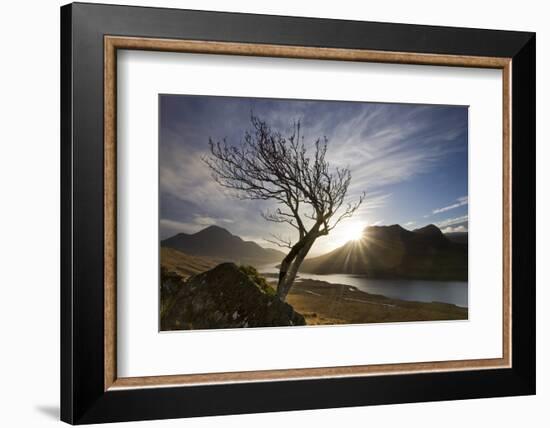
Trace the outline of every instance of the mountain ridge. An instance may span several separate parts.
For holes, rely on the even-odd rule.
[[[450,241],[435,224],[411,231],[405,229],[398,224],[387,226],[372,226],[365,228],[362,239],[355,241],[350,241],[338,248],[326,254],[305,260],[300,268],[300,272],[319,274],[330,274],[341,273],[366,275],[375,278],[417,279],[434,280],[467,280],[468,262],[467,245]]]
[[[193,256],[207,257],[240,263],[252,264],[257,263],[271,263],[281,261],[285,254],[277,250],[263,247],[252,241],[246,241],[223,228],[215,225],[211,225],[193,234],[179,233],[161,241],[161,247],[172,248]]]

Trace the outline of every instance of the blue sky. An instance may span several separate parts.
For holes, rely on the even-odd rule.
[[[317,138],[326,136],[328,140],[327,157],[331,165],[349,168],[353,177],[347,193],[351,202],[364,191],[368,197],[353,217],[342,222],[327,237],[319,238],[309,255],[317,255],[331,250],[343,244],[369,225],[399,224],[410,230],[432,223],[446,232],[468,230],[468,108],[463,106],[453,106],[274,99],[173,95],[161,95],[159,100],[160,112],[159,148],[160,160],[160,234],[163,239],[179,232],[193,233],[211,224],[216,224],[247,240],[253,240],[266,247],[274,247],[266,241],[272,232],[293,239],[293,228],[267,222],[260,216],[261,212],[274,207],[274,203],[263,201],[244,201],[237,199],[213,180],[208,168],[200,158],[208,152],[208,141],[225,139],[232,144],[240,144],[245,131],[250,129],[250,111],[284,134],[289,134],[293,121],[300,120],[306,145],[313,144]]]

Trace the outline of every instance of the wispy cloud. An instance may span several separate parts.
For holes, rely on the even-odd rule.
[[[468,197],[466,196],[462,196],[464,197],[457,198],[456,202],[450,205],[440,208],[433,210],[432,214],[436,214],[448,211],[468,204]]]
[[[467,232],[468,232],[468,230],[467,226],[463,225],[459,225],[459,226],[452,227],[454,226],[449,226],[443,229],[442,232],[445,233]]]
[[[468,222],[468,215],[464,215],[459,217],[451,218],[441,221],[435,224],[437,226],[441,229],[442,229],[449,226],[456,225],[462,223]]]
[[[209,216],[196,215],[194,221],[194,223],[204,226],[213,225],[223,223],[227,224],[234,223],[234,220],[230,219],[222,218],[209,217]]]
[[[215,182],[201,157],[208,153],[208,138],[219,140],[225,138],[232,144],[238,144],[249,127],[251,111],[264,119],[275,129],[286,131],[295,119],[301,119],[305,145],[313,145],[316,139],[326,136],[329,141],[327,156],[332,166],[348,167],[353,175],[347,195],[352,202],[363,192],[367,191],[367,198],[352,219],[370,225],[372,217],[395,221],[384,209],[398,203],[391,187],[437,169],[442,161],[453,155],[467,151],[467,111],[463,108],[440,106],[370,103],[299,101],[220,97],[163,96],[161,100],[160,131],[160,154],[161,236],[180,231],[190,233],[210,224],[217,224],[240,236],[246,236],[260,241],[271,233],[289,234],[285,225],[266,223],[259,213],[276,208],[272,201],[246,201],[238,200]]]
[[[305,131],[312,135],[326,135],[329,139],[329,153],[338,165],[349,167],[354,175],[353,188],[366,183],[372,188],[404,181],[414,176],[428,172],[436,166],[438,161],[453,153],[465,150],[465,145],[461,143],[467,132],[465,121],[452,118],[444,118],[448,123],[442,126],[433,126],[439,115],[432,107],[424,106],[366,105],[362,109],[358,108],[353,114],[339,118],[337,124],[332,116],[322,117],[318,124]]]

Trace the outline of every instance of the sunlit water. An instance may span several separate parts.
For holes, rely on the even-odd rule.
[[[323,281],[335,284],[351,285],[362,291],[373,294],[377,294],[392,298],[410,301],[431,302],[440,302],[453,304],[462,307],[468,307],[468,283],[463,281],[439,281],[417,280],[379,279],[368,278],[362,275],[340,274],[333,274],[321,275],[304,273],[300,273],[298,279],[302,278]],[[278,273],[278,268],[274,265],[268,265],[259,268],[260,273]]]

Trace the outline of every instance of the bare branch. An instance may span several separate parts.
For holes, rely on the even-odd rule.
[[[272,129],[263,121],[251,114],[252,129],[246,132],[240,144],[231,146],[225,139],[215,142],[210,138],[210,154],[201,158],[209,168],[213,178],[219,185],[234,192],[239,199],[262,200],[273,200],[279,205],[274,211],[261,213],[266,221],[282,224],[286,223],[298,231],[298,240],[293,244],[291,239],[284,239],[279,236],[273,236],[274,240],[267,240],[278,246],[291,249],[283,261],[280,274],[279,283],[287,278],[287,268],[295,275],[297,267],[288,268],[291,264],[301,263],[317,237],[328,234],[332,230],[344,219],[352,216],[366,198],[364,193],[354,202],[345,201],[351,179],[351,171],[347,168],[332,168],[326,159],[328,144],[326,136],[315,141],[313,153],[308,154],[301,130],[300,121],[294,122],[290,135],[286,136]],[[310,221],[307,227],[304,218]]]
[[[268,239],[264,238],[266,241],[278,246],[282,248],[292,248],[292,242],[290,238],[286,239],[278,235],[273,234],[269,234],[271,235],[273,239]]]
[[[294,228],[300,231],[300,227],[293,221],[294,217],[290,214],[282,212],[279,208],[275,213],[267,211],[263,212],[262,211],[261,216],[267,221],[278,223],[286,223],[290,225]]]

